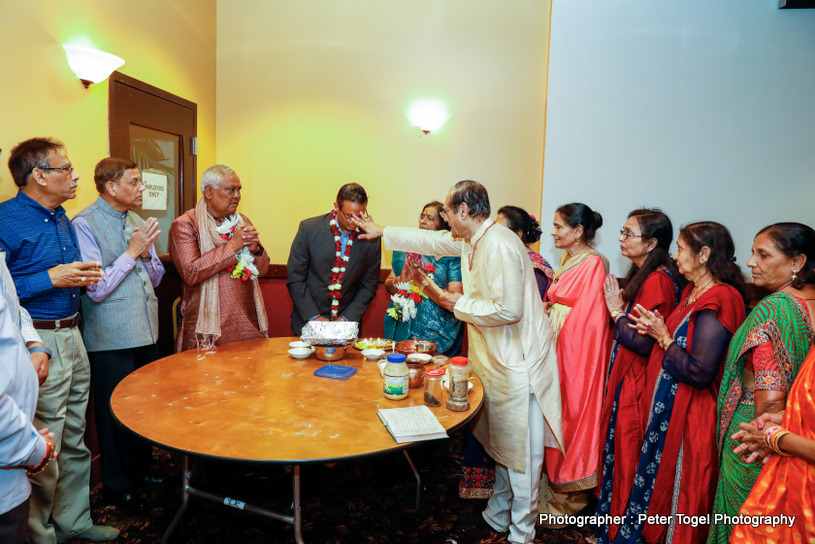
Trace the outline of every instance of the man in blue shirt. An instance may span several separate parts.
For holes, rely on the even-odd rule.
[[[74,171],[61,143],[49,138],[34,138],[20,143],[10,153],[9,168],[19,191],[15,197],[0,204],[0,249],[7,253],[7,261],[21,304],[29,313],[44,343],[53,353],[47,378],[40,389],[34,423],[37,428],[47,427],[54,432],[59,458],[41,473],[31,477],[32,490],[29,523],[29,539],[32,544],[51,544],[79,539],[102,541],[116,539],[119,531],[110,527],[93,525],[90,515],[89,497],[90,453],[84,443],[85,419],[90,379],[89,362],[78,326],[79,320],[80,288],[97,283],[104,276],[98,262],[81,262],[75,233],[61,203],[75,197],[79,177]]]

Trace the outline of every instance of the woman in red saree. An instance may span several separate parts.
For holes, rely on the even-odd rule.
[[[646,393],[643,399],[648,416],[640,457],[625,513],[626,519],[613,540],[602,537],[598,541],[619,544],[650,543],[700,544],[706,540],[709,526],[702,524],[678,523],[676,515],[705,516],[712,508],[718,469],[716,402],[723,363],[730,339],[745,318],[744,279],[734,257],[734,245],[728,229],[714,221],[689,224],[679,232],[675,257],[680,273],[692,281],[685,289],[679,306],[665,321],[660,313],[638,306],[634,307],[638,316],[631,318],[640,334],[646,334],[657,340],[648,362]],[[654,517],[642,519],[641,513]]]
[[[649,336],[638,335],[635,329],[627,326],[633,322],[628,316],[637,304],[663,315],[670,315],[676,306],[682,289],[687,282],[680,274],[669,252],[673,236],[671,220],[659,209],[638,209],[630,213],[619,237],[621,253],[632,262],[627,276],[620,281],[610,274],[605,282],[605,299],[607,308],[614,322],[608,381],[603,408],[601,438],[605,446],[599,469],[601,480],[597,515],[620,516],[625,513],[630,491],[633,486],[648,415],[642,407],[648,359],[656,341]],[[598,531],[598,536],[606,535],[612,539],[617,535],[618,525],[602,525]]]
[[[610,331],[607,311],[605,307],[603,286],[608,270],[608,261],[589,245],[602,223],[602,217],[584,204],[572,203],[560,207],[555,214],[552,233],[556,247],[565,250],[548,292],[546,304],[555,336],[561,389],[564,453],[549,447],[544,454],[547,477],[542,481],[539,513],[557,516],[576,513],[589,504],[592,490],[597,486],[600,448],[600,418],[610,342]],[[549,522],[549,526],[563,525]]]
[[[815,537],[815,452],[815,348],[811,348],[789,393],[785,411],[778,414],[764,414],[752,422],[739,424],[742,430],[733,435],[743,443],[733,452],[746,454],[754,449],[757,454],[750,455],[749,459],[753,460],[760,455],[776,454],[764,459],[766,463],[739,513],[743,516],[796,516],[791,525],[781,524],[774,526],[761,524],[756,527],[742,524],[734,526],[730,540],[732,544],[783,543],[811,543]],[[767,439],[768,434],[776,451],[770,451]]]

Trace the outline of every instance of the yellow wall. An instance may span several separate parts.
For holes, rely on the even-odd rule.
[[[299,220],[329,211],[340,185],[353,180],[364,185],[370,195],[369,211],[382,223],[416,226],[422,204],[434,199],[443,200],[449,188],[460,179],[475,179],[487,185],[494,210],[504,204],[520,205],[539,216],[549,20],[549,1],[527,0],[508,4],[491,0],[415,0],[411,2],[312,0],[293,2],[258,0],[218,0],[217,159],[237,169],[245,189],[241,209],[257,226],[274,262],[285,263]],[[425,96],[446,100],[452,116],[442,129],[425,137],[403,115],[412,99]]]
[[[71,216],[94,200],[93,169],[96,163],[108,154],[108,84],[104,81],[85,90],[69,68],[61,44],[87,39],[99,49],[118,55],[127,61],[121,72],[194,102],[198,104],[198,172],[215,161],[215,96],[216,0],[149,0],[143,1],[107,0],[3,0],[0,9],[0,147],[3,151],[0,168],[0,201],[14,196],[16,189],[7,167],[8,154],[15,143],[34,136],[52,136],[64,141],[69,156],[81,177],[77,199],[64,204]]]

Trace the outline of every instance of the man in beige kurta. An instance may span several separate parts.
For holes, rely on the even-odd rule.
[[[497,463],[495,490],[482,516],[495,530],[509,531],[508,542],[526,543],[534,540],[539,483],[543,462],[543,446],[560,448],[562,443],[560,389],[555,347],[551,327],[542,305],[531,262],[523,244],[515,234],[489,218],[489,202],[486,190],[475,181],[462,181],[448,195],[443,212],[453,232],[433,231],[396,227],[382,228],[360,219],[359,224],[371,238],[382,234],[386,249],[407,251],[438,256],[461,256],[463,295],[447,294],[449,304],[458,319],[468,324],[470,365],[483,384],[485,392],[484,406],[477,418],[474,434]]]

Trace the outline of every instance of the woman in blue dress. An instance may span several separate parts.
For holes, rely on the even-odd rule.
[[[460,259],[455,257],[437,258],[433,256],[395,251],[392,258],[392,271],[385,283],[385,289],[391,295],[396,294],[398,290],[395,284],[410,281],[422,289],[427,298],[422,298],[420,303],[416,305],[416,316],[408,321],[399,320],[386,314],[384,318],[385,338],[396,341],[415,339],[432,342],[438,345],[437,353],[451,356],[458,352],[462,341],[462,331],[461,322],[450,312],[442,308],[434,301],[442,291],[462,293]],[[444,206],[441,202],[433,201],[424,206],[419,219],[419,228],[427,230],[451,230],[440,214]],[[392,301],[389,310],[395,307]]]

